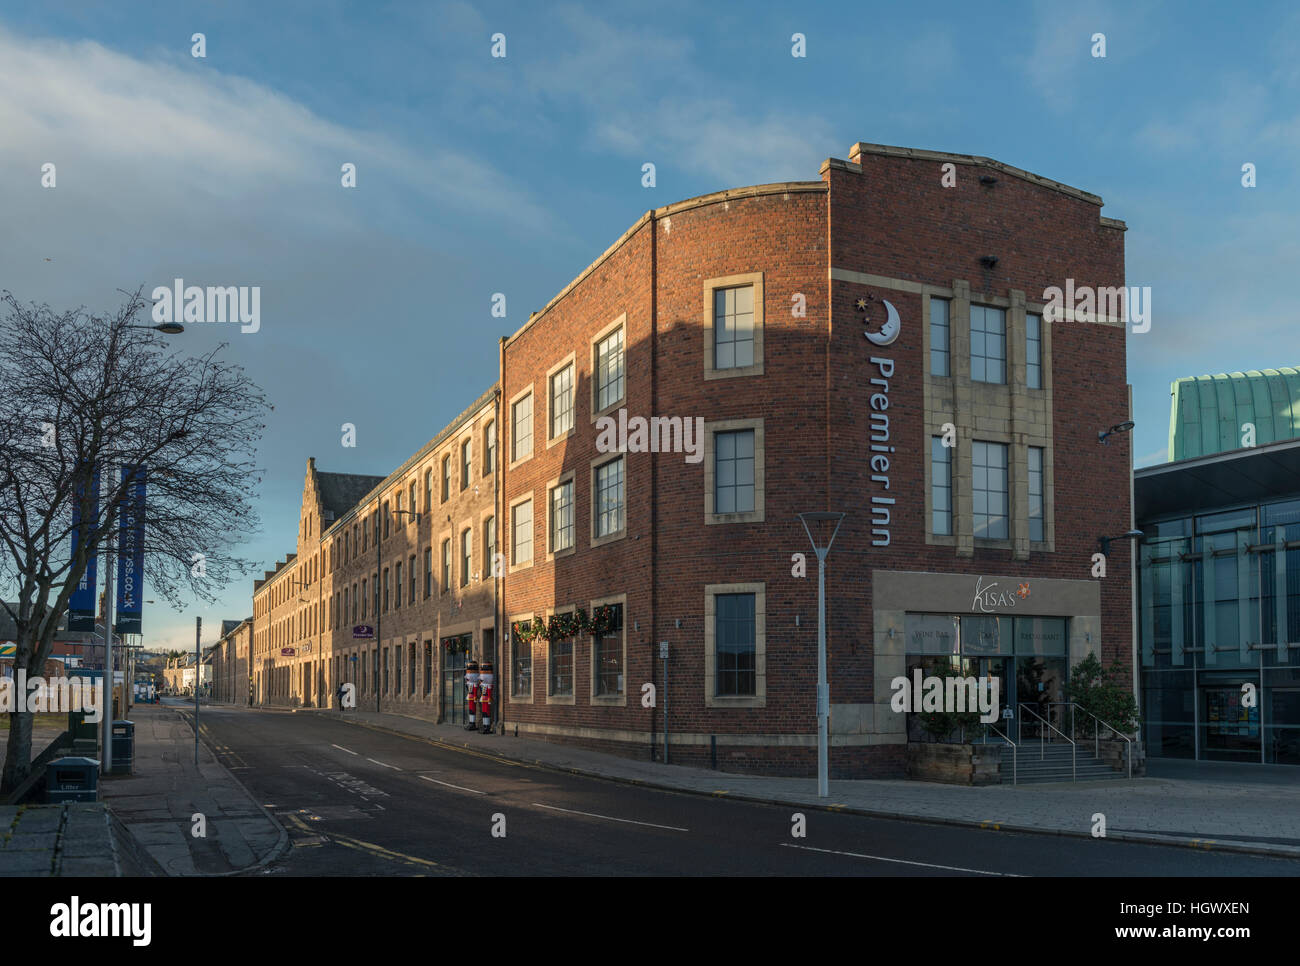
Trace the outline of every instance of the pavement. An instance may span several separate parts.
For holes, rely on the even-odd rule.
[[[534,738],[479,734],[413,716],[369,711],[299,709],[288,713],[326,716],[355,725],[573,774],[733,800],[989,829],[1093,838],[1101,815],[1108,839],[1295,858],[1300,856],[1300,767],[1239,765],[1149,762],[1146,778],[1056,784],[972,787],[906,780],[831,780],[828,799],[818,798],[815,779],[753,776],[632,759]]]
[[[196,767],[194,732],[188,716],[165,705],[136,705],[130,712],[135,726],[135,764],[131,775],[109,775],[101,778],[101,797],[141,851],[159,866],[163,875],[227,875],[261,868],[277,857],[287,845],[287,832],[201,741]]]

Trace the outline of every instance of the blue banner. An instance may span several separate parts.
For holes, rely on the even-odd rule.
[[[68,631],[94,632],[96,619],[97,563],[97,554],[92,554],[88,560],[84,574],[74,589],[69,602]],[[93,532],[93,525],[82,522],[81,503],[85,493],[84,484],[78,484],[72,512],[72,551],[74,555],[84,530],[88,538]],[[96,522],[99,510],[99,468],[96,464],[91,475],[91,495],[92,521]]]
[[[121,469],[124,495],[120,511],[115,632],[119,634],[142,634],[142,594],[144,551],[145,501],[146,469],[142,466],[134,467],[127,465]]]

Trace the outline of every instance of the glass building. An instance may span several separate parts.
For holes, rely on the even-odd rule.
[[[1138,559],[1138,662],[1141,674],[1143,736],[1148,756],[1300,765],[1300,438],[1174,462],[1134,471],[1134,503],[1137,526],[1143,532]]]

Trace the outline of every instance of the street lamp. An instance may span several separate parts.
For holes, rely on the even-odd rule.
[[[381,631],[381,602],[385,603],[378,589],[380,579],[382,575],[382,542],[388,534],[380,532],[376,527],[376,557],[377,563],[375,579],[376,594],[375,623],[375,639],[376,645],[374,669],[374,681],[376,693],[376,713],[380,713],[380,704],[382,692],[379,674],[380,668],[380,650],[382,646]],[[419,515],[416,511],[397,508],[391,511],[395,515],[408,514],[418,521]],[[377,501],[377,508],[376,513],[384,513],[382,501]]]
[[[1132,421],[1127,421],[1122,423],[1111,426],[1108,430],[1102,431],[1098,431],[1098,441],[1108,446],[1108,436],[1131,431],[1136,424]]]
[[[1143,531],[1135,529],[1134,528],[1122,535],[1113,537],[1103,536],[1099,536],[1098,539],[1100,550],[1103,556],[1108,557],[1109,555],[1111,542],[1116,540],[1133,539],[1137,539],[1143,536]]]
[[[817,693],[818,767],[818,797],[828,797],[828,744],[829,688],[827,680],[826,652],[824,563],[840,525],[846,514],[842,512],[810,512],[797,514],[813,546],[818,562],[818,670]],[[834,521],[835,527],[824,547],[818,545],[809,528],[809,521],[820,523]]]
[[[105,624],[105,663],[104,672],[106,712],[103,717],[101,735],[101,775],[111,771],[111,735],[114,712],[113,698],[114,676],[114,661],[112,640],[114,576],[113,527],[109,529],[105,537],[107,544],[106,551],[104,608]],[[184,331],[184,327],[178,323],[173,322],[152,326],[126,324],[126,328],[153,329],[169,334],[178,334]],[[123,698],[125,703],[128,682],[124,672]],[[198,728],[197,705],[196,708],[195,728],[197,741]],[[107,466],[110,484],[112,480],[111,466]],[[177,438],[177,434],[173,432],[173,438]]]

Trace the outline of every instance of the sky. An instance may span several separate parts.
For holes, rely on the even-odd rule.
[[[179,337],[195,353],[221,342],[275,404],[257,458],[266,472],[254,495],[263,523],[240,551],[267,569],[293,549],[308,456],[324,471],[387,475],[495,381],[498,337],[514,332],[649,209],[728,187],[817,178],[820,163],[862,141],[986,156],[1102,196],[1104,215],[1125,220],[1127,284],[1151,287],[1151,330],[1128,335],[1137,466],[1167,459],[1170,381],[1183,376],[1300,364],[1296,311],[1282,283],[1300,261],[1300,6],[1264,2],[1232,11],[1217,3],[710,3],[259,3],[0,3],[0,288],[57,310],[115,308],[121,290],[172,284],[261,286],[261,328],[195,324]],[[146,647],[192,647],[195,614],[204,617],[204,644],[214,641],[221,621],[250,615],[252,576],[235,578],[217,602],[145,607]],[[356,164],[356,188],[341,186],[343,163]],[[493,294],[506,295],[506,318],[492,317]],[[356,425],[356,447],[343,447],[342,423]],[[43,164],[55,164],[55,188],[41,187]],[[807,56],[792,57],[792,34],[804,34]],[[656,186],[642,186],[643,163],[656,165]],[[1242,186],[1245,163],[1255,165],[1256,187]],[[1095,33],[1105,34],[1106,57],[1093,57]],[[505,34],[505,57],[491,56],[496,33]],[[194,33],[204,34],[204,57],[194,57]]]

